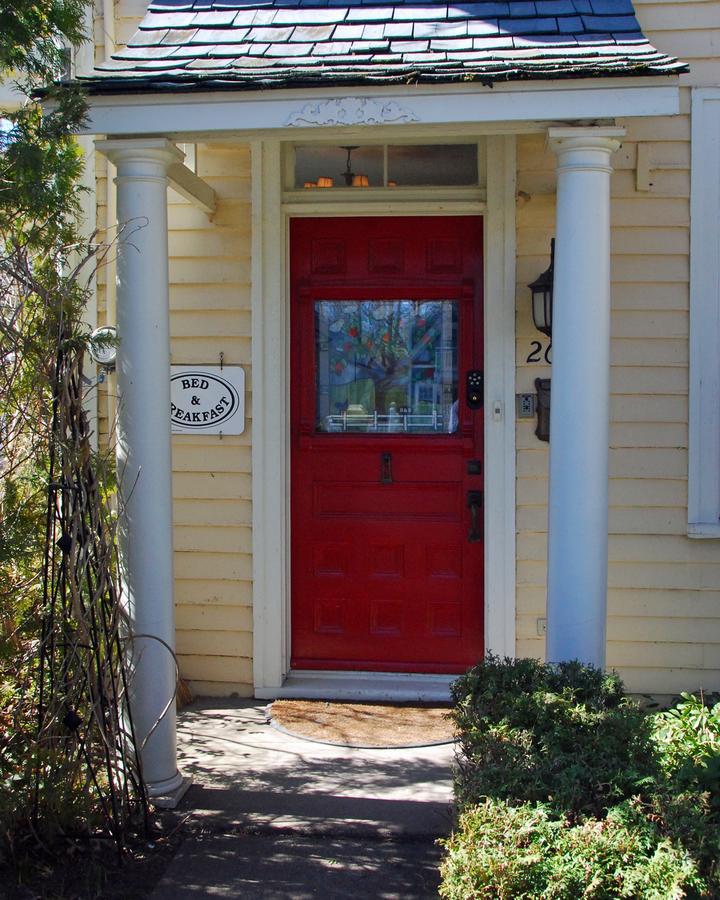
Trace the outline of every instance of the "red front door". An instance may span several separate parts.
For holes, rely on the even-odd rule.
[[[482,220],[475,217],[301,218],[291,221],[292,629],[291,666],[296,669],[347,669],[405,672],[456,673],[477,661],[483,655],[482,420],[481,391],[471,377],[482,371]]]

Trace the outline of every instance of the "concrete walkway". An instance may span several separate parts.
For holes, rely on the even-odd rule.
[[[452,827],[452,745],[414,749],[362,750],[313,743],[280,733],[266,723],[264,702],[208,700],[193,704],[179,718],[181,770],[195,779],[179,810],[190,812],[197,833],[185,841],[152,896],[153,900],[181,900],[204,897],[280,898],[436,898],[440,850],[434,842]]]

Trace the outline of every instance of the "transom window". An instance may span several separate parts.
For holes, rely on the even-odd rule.
[[[479,177],[478,144],[393,145],[314,145],[296,146],[294,152],[294,188],[299,189],[407,188],[431,186],[477,186]]]

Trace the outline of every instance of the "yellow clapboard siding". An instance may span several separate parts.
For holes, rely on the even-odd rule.
[[[609,456],[610,478],[684,478],[687,472],[687,451],[674,448],[610,449]],[[517,450],[517,471],[518,477],[546,476],[548,467],[548,453],[541,449]]]
[[[229,228],[213,230],[206,229],[184,230],[180,231],[174,228],[169,231],[169,251],[170,257],[201,257],[217,259],[233,259],[240,253],[246,252],[251,239],[249,223],[245,223],[245,228]]]
[[[203,285],[207,283],[233,285],[250,283],[250,263],[249,258],[226,259],[188,258],[184,257],[176,258],[171,257],[169,261],[169,276],[171,284],[186,284]]]
[[[180,365],[219,364],[219,352],[224,352],[224,365],[239,365],[248,366],[251,362],[251,343],[249,337],[224,336],[223,338],[208,338],[203,335],[195,338],[171,337],[171,345],[172,363]]]
[[[612,303],[614,309],[631,309],[646,310],[678,309],[687,310],[689,305],[689,289],[687,284],[679,283],[668,284],[654,283],[637,284],[629,283],[617,283],[612,285]],[[648,254],[649,258],[654,262],[654,255]]]
[[[173,470],[179,472],[200,472],[207,471],[229,473],[251,473],[251,449],[246,446],[228,445],[225,438],[221,439],[217,436],[215,444],[210,442],[211,436],[207,436],[208,442],[199,444],[195,442],[183,444],[173,443]],[[196,435],[188,436],[197,440]]]
[[[116,7],[117,13],[127,18],[139,20],[145,14],[147,7],[147,0],[118,0]]]
[[[687,369],[680,367],[673,367],[657,365],[644,367],[618,366],[611,367],[611,393],[616,394],[633,394],[638,393],[686,394],[688,389],[688,374]]]
[[[611,220],[613,225],[632,226],[650,226],[654,223],[660,223],[664,226],[688,226],[690,217],[689,200],[682,198],[662,198],[649,195],[645,195],[641,197],[629,199],[621,198],[611,200]]]
[[[228,500],[220,499],[212,500],[174,499],[173,507],[175,523],[181,525],[208,525],[213,526],[236,525],[246,525],[251,523],[252,514],[250,500]]]
[[[227,630],[235,632],[252,632],[253,624],[252,611],[250,607],[215,605],[191,605],[179,604],[176,608],[175,620],[177,629],[187,631],[195,630],[204,631],[214,631]]]
[[[682,91],[682,116],[628,121],[629,138],[612,161],[617,170],[612,180],[613,310],[609,552],[611,662],[626,664],[630,690],[649,689],[641,677],[646,670],[655,673],[653,691],[678,690],[680,684],[696,688],[704,677],[702,669],[714,672],[720,667],[720,563],[714,543],[687,539],[687,436],[689,253],[689,91]],[[545,639],[537,635],[537,619],[545,613],[547,529],[547,448],[533,437],[534,421],[517,421],[517,654],[543,656]],[[525,285],[547,266],[549,237],[554,233],[554,160],[539,134],[518,139],[518,186],[532,196],[519,199],[517,221],[517,391],[533,390],[533,378],[551,373],[547,366],[526,362],[534,341],[547,344],[533,329]],[[634,139],[642,140],[650,162],[651,191],[636,191],[637,146]]]
[[[690,148],[686,140],[678,141],[661,141],[655,142],[651,139],[647,141],[637,141],[625,138],[620,148],[612,157],[612,164],[614,172],[632,172],[636,169],[638,144],[643,143],[648,145],[652,170],[658,169],[677,168],[690,170]]]
[[[679,19],[681,14],[685,31],[698,29],[717,28],[720,20],[720,4],[711,0],[711,2],[680,3],[670,6],[665,4],[645,3],[635,4],[639,19],[645,33],[656,31],[677,31],[681,23]]]
[[[251,606],[252,592],[252,586],[250,582],[222,581],[210,579],[185,579],[175,581],[175,600],[177,605],[213,605],[247,607]]]
[[[642,117],[623,119],[619,119],[617,123],[626,128],[627,132],[624,140],[636,142],[641,141],[659,142],[668,141],[690,141],[690,118],[688,114],[675,116],[657,117]]]
[[[689,326],[689,315],[684,311],[667,310],[663,311],[647,311],[643,312],[623,310],[616,310],[612,312],[611,325],[611,333],[613,338],[641,338],[650,339],[687,338]]]
[[[720,650],[720,619],[680,619],[616,616],[608,617],[608,642],[615,642],[614,653],[615,658],[626,657],[628,645],[637,645],[640,658],[644,656],[645,644],[654,644],[653,654],[657,660],[657,653],[662,653],[662,647],[681,645],[679,665],[687,661],[687,644],[699,645],[705,664],[710,668],[717,668],[720,663],[715,661],[715,652]],[[546,616],[528,613],[518,615],[516,619],[516,633],[519,641],[533,641],[539,638],[537,631],[538,626],[537,619]],[[697,655],[691,655],[689,662],[697,659]]]
[[[546,476],[548,469],[548,453],[540,441],[537,441],[538,447],[528,450],[518,449],[516,460],[518,465],[516,469],[518,477]]]
[[[651,168],[648,190],[638,191],[635,171],[615,171],[612,177],[612,195],[617,198],[640,198],[650,196],[663,197],[686,198],[690,193],[690,172],[685,170],[664,169],[653,160],[654,164]]]
[[[616,641],[634,641],[641,642],[652,641],[672,643],[690,642],[705,645],[712,643],[720,644],[720,618],[707,618],[697,619],[683,618],[667,619],[663,617],[648,617],[610,616],[608,622],[608,639]]]
[[[533,562],[545,562],[547,558],[547,533],[522,533],[518,535],[516,547],[516,554],[518,560]]]
[[[547,228],[551,234],[555,224],[555,194],[549,195],[532,196],[529,201],[518,204],[516,221],[518,229],[525,227]]]
[[[516,512],[516,527],[519,532],[544,532],[547,528],[547,523],[548,515],[547,510],[544,504],[530,505],[518,502],[518,506]]]
[[[533,560],[525,560],[519,559],[516,568],[516,578],[518,587],[527,585],[542,586],[546,584],[546,568],[545,563]]]
[[[720,79],[718,71],[718,64],[717,59],[703,60],[705,59],[692,59],[691,73],[680,76],[680,82],[681,86],[711,86],[716,85]]]
[[[523,616],[544,617],[546,612],[546,590],[545,586],[527,585],[520,585],[517,589],[517,617]]]
[[[617,263],[619,258],[626,255],[642,254],[645,259],[649,256],[663,256],[671,254],[686,255],[689,251],[689,234],[687,229],[682,227],[670,228],[657,227],[629,228],[614,226],[611,232],[611,238],[613,262]]]
[[[517,168],[520,178],[526,173],[535,171],[554,170],[557,163],[556,155],[547,147],[547,138],[544,133],[517,136]]]
[[[212,284],[203,285],[201,289],[196,285],[190,284],[174,284],[170,286],[170,304],[171,310],[191,310],[195,309],[210,310],[233,310],[250,308],[250,282],[231,284]]]
[[[203,450],[212,452],[214,448],[219,447],[237,450],[242,453],[241,448],[247,449],[250,443],[246,434],[234,435],[211,435],[181,434],[179,433],[172,436],[172,441],[173,451],[177,448],[202,448]]]
[[[216,499],[230,501],[235,499],[242,500],[250,500],[252,493],[252,480],[250,475],[245,473],[207,472],[173,472],[173,495],[178,500],[205,500]]]
[[[244,223],[248,229],[251,221],[251,208],[248,202],[237,200],[227,200],[220,197],[217,207],[212,223],[202,210],[189,203],[177,203],[169,205],[169,214],[172,230],[212,230],[213,228],[229,226],[236,228]]]
[[[692,540],[680,535],[614,534],[609,537],[608,555],[611,564],[618,562],[658,563],[665,564],[676,562],[683,564],[704,564],[717,566],[718,584],[720,586],[720,558],[712,542]],[[544,562],[547,557],[547,535],[538,533],[526,533],[517,542],[517,558],[527,561]]]
[[[687,529],[687,523],[686,504],[674,506],[661,506],[644,508],[634,507],[611,507],[609,511],[609,533],[614,534],[642,533],[651,535],[658,534],[685,534]]]
[[[685,507],[687,498],[687,487],[684,479],[638,478],[611,478],[609,485],[610,507]],[[546,505],[548,486],[547,477],[518,477],[516,484],[518,506]]]
[[[250,698],[254,696],[254,688],[252,683],[242,683],[211,681],[196,679],[188,680],[189,689],[194,697],[233,697]]]
[[[623,256],[638,256],[645,260],[647,256],[662,257],[667,255],[684,256],[689,252],[689,233],[687,228],[683,227],[668,228],[651,226],[625,227],[616,224],[611,231],[613,262],[616,266]],[[549,261],[549,240],[552,235],[550,230],[544,227],[526,227],[519,232],[517,251],[519,257],[531,256],[538,260],[545,259]]]
[[[693,668],[688,669],[679,667],[668,668],[647,666],[640,668],[631,666],[615,665],[617,672],[628,688],[636,693],[643,694],[673,696],[682,691],[693,691],[703,688],[708,691],[720,689],[720,669],[703,671]],[[638,659],[638,664],[645,661]]]
[[[181,552],[174,552],[174,571],[176,579],[206,579],[237,581],[250,581],[252,577],[252,558],[250,554],[230,553]]]
[[[609,501],[611,507],[670,507],[674,506],[685,507],[687,498],[687,488],[685,479],[676,480],[655,478],[634,479],[630,478],[611,478],[609,484]]]
[[[687,397],[672,395],[661,395],[637,394],[632,396],[626,395],[611,395],[611,418],[617,422],[624,421],[667,422],[687,422]]]
[[[645,448],[639,449],[632,449],[624,448],[620,450],[611,447],[610,454],[610,478],[661,478],[684,479],[687,475],[687,451],[679,448]]]
[[[720,589],[713,591],[695,591],[648,588],[617,588],[609,590],[608,597],[610,615],[620,615],[662,617],[669,620],[676,618],[716,618],[720,607]]]
[[[699,563],[636,563],[614,562],[609,571],[609,586],[620,588],[672,588],[680,590],[709,590],[716,591],[720,580],[720,571],[717,564]]]
[[[655,365],[660,359],[665,367],[674,365],[686,367],[688,363],[688,343],[686,339],[658,339],[652,340],[616,337],[611,341],[611,366],[632,366]]]
[[[537,628],[537,616],[519,615],[516,618],[516,639],[523,642],[527,641],[531,642],[538,639]]]
[[[182,655],[241,657],[252,658],[252,633],[234,630],[227,626],[215,631],[208,631],[196,629],[186,630],[177,628],[177,654]]]
[[[250,311],[245,309],[231,309],[215,310],[201,309],[196,311],[171,311],[170,318],[172,332],[175,338],[191,338],[201,334],[205,337],[214,337],[218,338],[226,336],[240,337],[251,337],[251,320]]]
[[[173,532],[173,546],[176,551],[189,551],[251,554],[253,547],[252,530],[250,526],[228,526],[216,527],[202,526],[198,527],[175,525]]]
[[[128,18],[124,17],[120,17],[116,15],[114,27],[115,29],[115,40],[116,46],[122,46],[128,43],[128,42],[136,32],[139,21],[139,17],[132,16]],[[96,47],[100,50],[100,59],[104,59],[104,35],[102,18],[97,17],[94,23],[94,39]]]
[[[246,177],[237,177],[237,175],[229,177],[213,172],[206,172],[202,177],[204,181],[213,188],[219,196],[223,197],[223,203],[227,200],[249,202],[251,197],[251,181],[249,175]]]
[[[608,643],[607,660],[608,667],[630,667],[639,665],[652,667],[689,668],[701,669],[703,664],[703,651],[700,645],[687,643],[653,642],[624,642],[614,641]]]
[[[212,177],[222,177],[229,178],[236,177],[238,173],[250,172],[250,152],[247,145],[222,145],[212,144],[202,146],[198,155],[197,164],[197,173],[201,178]]]
[[[720,619],[680,619],[668,620],[664,618],[610,616],[608,620],[608,641],[614,642],[613,657],[626,663],[630,646],[637,646],[639,658],[644,658],[647,644],[652,644],[651,658],[654,663],[664,647],[668,647],[668,655],[678,660],[678,664],[693,664],[701,655],[708,668],[717,668],[719,663],[715,661],[715,653],[720,650]],[[538,618],[545,617],[532,614],[521,614],[516,617],[516,634],[520,641],[537,641]],[[688,654],[688,645],[697,645],[700,652]],[[673,654],[673,649],[679,646],[679,651]]]
[[[689,261],[686,256],[677,254],[670,255],[654,254],[652,268],[647,265],[647,255],[618,255],[612,260],[611,279],[612,283],[630,282],[638,284],[678,282],[687,283],[689,279]]]
[[[192,655],[178,654],[179,666],[181,675],[192,682],[199,681],[226,683],[252,684],[252,659],[233,656],[222,656]]]
[[[698,59],[717,60],[720,43],[720,30],[718,26],[719,19],[715,18],[714,27],[701,27],[690,19],[687,24],[691,27],[669,33],[667,29],[654,31],[648,37],[658,49],[671,53],[690,63],[692,73],[692,61]]]
[[[688,440],[687,426],[683,423],[610,423],[610,447],[673,447],[687,450]]]
[[[545,643],[544,639],[539,637],[535,639],[530,639],[518,640],[516,643],[516,652],[518,657],[533,658],[544,660],[545,656]]]

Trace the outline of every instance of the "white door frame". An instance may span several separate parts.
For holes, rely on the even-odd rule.
[[[256,697],[277,697],[289,672],[290,626],[290,411],[288,225],[290,210],[283,208],[281,143],[275,140],[252,143],[252,408],[254,685]],[[511,657],[515,652],[515,183],[515,135],[487,135],[487,203],[474,205],[429,202],[412,210],[426,214],[483,214],[484,220],[485,457],[484,462],[485,519],[485,649]],[[421,697],[423,680],[432,681],[434,676],[397,676],[398,696],[406,691],[409,678],[417,680]],[[392,676],[385,676],[382,697],[393,696]],[[378,213],[405,215],[402,203]],[[362,681],[362,673],[352,672],[353,682]],[[360,214],[348,206],[343,214]],[[315,215],[333,214],[326,208]],[[367,678],[377,680],[377,672]]]

